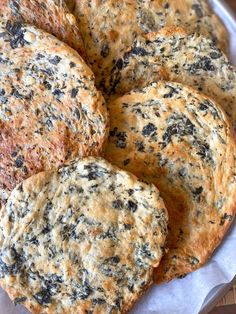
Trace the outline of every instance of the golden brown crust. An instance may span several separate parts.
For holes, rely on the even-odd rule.
[[[85,54],[84,47],[76,17],[70,12],[66,5],[64,0],[22,0],[18,1],[6,0],[0,0],[0,11],[4,16],[4,18],[21,22],[29,23],[50,33],[54,35],[59,39],[66,43],[73,48],[78,51],[80,55],[84,58],[86,58]],[[72,8],[72,3],[70,3],[70,8]]]
[[[209,39],[197,34],[193,34],[189,35],[183,28],[177,27],[166,27],[157,32],[150,33],[138,37],[130,48],[120,59],[116,60],[115,66],[112,73],[112,79],[106,82],[107,86],[111,85],[111,91],[115,96],[124,94],[135,88],[145,87],[152,82],[161,79],[177,82],[191,86],[201,91],[205,94],[213,98],[225,111],[228,114],[236,132],[236,112],[235,108],[236,96],[236,69],[229,61],[222,51]],[[138,51],[143,52],[138,55]]]
[[[171,36],[175,34],[178,34],[180,36],[188,36],[188,32],[183,27],[175,26],[168,26],[170,27],[165,27],[161,29],[157,32],[151,32],[143,35],[146,39],[151,41],[155,40],[157,36],[161,36],[162,37],[167,36]]]
[[[4,216],[0,222],[1,249],[0,256],[0,282],[16,303],[23,303],[34,313],[79,313],[84,314],[88,311],[95,313],[125,313],[152,282],[153,268],[157,267],[163,254],[167,230],[168,218],[164,203],[160,196],[159,192],[154,185],[149,185],[140,181],[133,175],[113,166],[103,159],[91,157],[72,161],[69,165],[61,167],[58,171],[42,172],[27,179],[14,189],[8,201]]]
[[[155,0],[147,0],[143,1],[129,0],[120,1],[112,0],[76,0],[75,14],[78,18],[80,28],[89,62],[96,76],[96,83],[106,93],[110,92],[104,82],[110,79],[110,73],[114,65],[114,60],[116,60],[130,47],[137,36],[144,33],[155,32],[166,26],[172,26],[172,25],[185,27],[189,33],[197,32],[213,39],[215,43],[225,49],[227,45],[227,32],[224,26],[212,12],[207,4],[205,0],[175,0],[171,1]]]
[[[153,283],[152,274],[153,276],[153,270],[151,275],[151,272],[150,275],[150,282],[144,286],[142,287],[142,291],[140,291],[134,295],[133,299],[130,298],[127,302],[127,303],[122,309],[121,314],[128,314],[135,304],[140,297],[145,294],[146,291],[150,288]],[[25,301],[20,303],[23,305],[33,314],[55,314],[55,309],[53,309],[44,311],[43,312],[41,307],[32,303],[29,299]],[[13,288],[8,286],[9,285],[1,281],[1,287],[5,290],[12,301],[19,297],[19,292],[17,291]],[[69,310],[63,310],[63,314],[71,314],[71,309],[67,309]],[[97,314],[101,314],[101,312],[95,309],[94,313]],[[78,312],[82,314],[86,313],[87,312],[82,311],[84,312]]]
[[[128,301],[126,306],[125,306],[123,311],[122,314],[127,314],[131,311],[135,304],[135,302],[137,302],[146,292],[153,284],[153,270],[152,272],[151,279],[149,283],[149,284],[144,287],[143,286],[143,290],[136,294],[134,302],[133,300],[129,300],[129,303]],[[100,314],[99,312],[98,314]]]
[[[78,156],[100,155],[107,139],[109,119],[105,103],[101,93],[97,91],[94,85],[94,75],[77,52],[51,35],[32,26],[2,20],[0,24],[1,33],[5,35],[0,38],[1,63],[0,86],[1,107],[0,112],[0,125],[1,129],[0,140],[0,188],[6,191],[11,191],[15,185],[31,175],[43,170],[54,168]]]
[[[175,252],[175,250],[171,250],[165,254],[159,266],[154,271],[154,282],[158,284],[163,282],[167,282],[173,279],[178,278],[182,278],[189,273],[200,268],[205,265],[219,245],[221,244],[223,239],[231,225],[235,217],[236,209],[235,203],[233,203],[228,206],[227,211],[227,215],[233,216],[222,225],[217,232],[212,232],[211,228],[205,230],[201,235],[200,239],[193,244],[193,248],[196,253],[201,247],[201,251],[200,262],[196,265],[192,265],[190,266],[188,262],[180,262],[175,264],[176,269],[172,270],[173,271],[168,271],[167,266],[171,257]],[[210,243],[206,239],[206,234],[211,232],[215,234],[212,237]],[[188,254],[188,251],[183,249],[180,255],[184,256]],[[222,224],[221,219],[218,219],[218,224]]]
[[[108,104],[111,118],[111,130],[105,156],[111,162],[128,171],[153,183],[158,187],[168,209],[170,218],[169,233],[167,240],[168,252],[164,257],[160,265],[154,272],[154,281],[159,282],[168,281],[176,277],[182,276],[200,267],[206,262],[222,239],[234,217],[236,208],[235,167],[236,154],[235,141],[235,136],[226,116],[214,101],[193,89],[177,83],[159,82],[151,85],[146,88],[134,91],[115,100]]]

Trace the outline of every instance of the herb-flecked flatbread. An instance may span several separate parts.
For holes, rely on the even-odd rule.
[[[177,27],[166,27],[156,33],[150,33],[137,38],[130,49],[122,57],[118,59],[113,69],[112,79],[105,84],[110,87],[110,94],[124,94],[135,88],[145,87],[152,82],[161,79],[165,79],[189,85],[198,89],[215,100],[227,112],[236,131],[236,69],[229,61],[222,51],[214,45],[213,41],[200,35],[194,34],[188,35],[184,29]]]
[[[0,0],[0,13],[7,19],[17,22],[23,22],[31,24],[45,31],[54,35],[59,39],[63,41],[73,48],[79,52],[81,56],[85,57],[85,53],[84,46],[77,21],[75,16],[70,12],[70,9],[73,9],[73,5],[72,1],[58,0]]]
[[[1,246],[0,265],[0,283],[16,303],[22,303],[33,313],[50,313],[54,314],[77,313],[126,313],[132,306],[135,301],[152,282],[153,267],[158,265],[165,249],[165,240],[167,232],[167,212],[158,191],[154,185],[149,185],[140,181],[133,175],[121,170],[102,159],[89,157],[84,159],[74,161],[56,171],[43,172],[31,177],[15,188],[8,200],[4,216],[0,223],[0,242]]]
[[[213,14],[205,0],[125,0],[121,1],[113,0],[76,0],[75,14],[78,18],[80,28],[89,62],[95,74],[97,83],[103,90],[106,94],[108,92],[104,82],[110,77],[110,73],[115,61],[131,46],[138,34],[158,31],[165,26],[182,26],[186,28],[189,33],[200,33],[207,37],[211,38],[225,50],[227,45],[227,32],[223,25],[215,15]]]
[[[6,198],[8,193],[20,182],[27,177],[40,171],[57,167],[63,163],[78,156],[100,155],[108,133],[108,113],[101,93],[96,90],[94,83],[94,75],[77,52],[47,33],[34,27],[15,22],[1,20],[0,25],[0,128],[0,181],[1,199]]]
[[[147,181],[154,183],[158,188],[167,208],[170,218],[169,233],[167,239],[167,245],[169,250],[154,273],[156,282],[168,281],[176,277],[180,277],[202,266],[207,260],[221,241],[235,215],[236,203],[235,162],[236,153],[234,133],[225,114],[213,100],[194,90],[181,84],[169,82],[158,82],[143,89],[134,91],[115,100],[108,104],[111,120],[111,129],[105,156],[109,161]]]

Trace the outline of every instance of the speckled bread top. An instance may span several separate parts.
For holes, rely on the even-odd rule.
[[[130,49],[120,58],[116,62],[113,71],[111,81],[107,81],[106,85],[110,88],[110,94],[123,94],[135,88],[148,86],[147,85],[159,79],[167,79],[192,86],[198,89],[218,102],[221,106],[228,114],[236,131],[236,111],[235,107],[236,101],[236,68],[232,65],[224,54],[214,45],[213,41],[196,34],[188,35],[184,29],[177,27],[166,27],[156,33],[150,33],[137,38]]]
[[[122,1],[110,0],[76,0],[75,14],[78,18],[82,36],[83,38],[88,59],[95,74],[97,83],[106,93],[107,91],[104,81],[110,76],[110,72],[115,60],[131,46],[138,34],[157,31],[164,26],[181,25],[185,27],[190,33],[195,32],[199,32],[205,36],[210,37],[222,47],[225,49],[227,45],[227,32],[223,25],[215,15],[213,14],[205,0],[126,0]]]
[[[73,8],[73,1],[57,0],[0,0],[0,13],[5,17],[3,18],[13,20],[15,21],[28,23],[38,27],[54,35],[59,39],[63,41],[73,48],[79,52],[81,56],[86,57],[83,43],[76,18],[69,10]]]
[[[16,303],[22,303],[33,313],[41,314],[92,313],[126,313],[140,295],[152,282],[153,267],[158,265],[162,256],[167,232],[167,213],[163,202],[156,187],[139,181],[135,176],[119,169],[102,159],[89,157],[84,159],[73,161],[70,165],[61,167],[58,171],[43,172],[33,176],[25,181],[14,189],[8,201],[3,219],[0,222],[0,243],[1,247],[0,264],[0,283]]]
[[[202,266],[207,260],[221,241],[235,214],[236,204],[236,193],[235,170],[236,150],[234,134],[225,114],[213,100],[194,90],[181,84],[168,82],[159,82],[142,89],[134,91],[115,100],[108,104],[111,120],[110,134],[105,156],[111,162],[154,184],[158,187],[166,205],[170,217],[169,232],[167,243],[169,250],[154,273],[156,282],[168,281],[176,277],[180,277]]]
[[[15,186],[25,178],[40,171],[57,167],[63,163],[75,157],[101,154],[104,142],[107,138],[108,126],[108,116],[106,107],[101,93],[97,91],[94,85],[94,75],[80,56],[72,49],[49,34],[34,27],[8,21],[1,20],[0,27],[0,124],[1,131],[0,138],[0,186],[1,192],[11,191]],[[1,199],[8,196],[1,193]]]

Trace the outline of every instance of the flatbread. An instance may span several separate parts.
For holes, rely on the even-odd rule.
[[[8,201],[4,218],[0,222],[1,238],[0,275],[0,283],[16,303],[22,303],[33,313],[55,313],[59,314],[70,313],[126,313],[140,295],[152,282],[153,267],[158,265],[164,250],[165,240],[167,232],[167,213],[163,202],[155,186],[146,184],[140,181],[133,175],[123,171],[111,165],[103,159],[89,157],[84,159],[73,161],[70,165],[62,167],[59,171],[43,172],[31,177],[15,188]]]
[[[137,38],[130,49],[120,59],[116,60],[116,64],[113,69],[111,82],[107,82],[107,86],[110,86],[110,94],[123,94],[128,92],[134,88],[144,87],[154,81],[161,79],[167,79],[194,87],[211,97],[227,112],[236,132],[236,69],[229,61],[222,51],[218,49],[210,39],[207,39],[200,35],[188,35],[184,29],[177,27],[166,27],[156,33],[150,33]]]
[[[185,26],[189,33],[199,32],[205,36],[210,37],[224,49],[227,50],[227,32],[223,25],[219,20],[212,12],[205,0],[171,0],[167,1],[159,0],[126,0],[122,1],[110,0],[75,0],[76,4],[75,10],[75,14],[78,18],[80,28],[89,62],[95,74],[97,84],[106,93],[108,92],[104,83],[109,76],[115,60],[131,46],[138,34],[146,33],[160,30],[164,26]]]
[[[7,198],[7,192],[12,190],[15,186],[25,178],[40,171],[57,167],[63,163],[78,156],[100,155],[108,134],[108,113],[101,93],[97,91],[94,85],[94,78],[93,74],[78,53],[52,36],[34,27],[8,21],[1,20],[0,25],[0,119],[0,187],[1,193],[0,198]]]
[[[105,155],[109,161],[147,181],[154,183],[158,188],[165,203],[170,217],[169,232],[167,240],[168,252],[155,272],[155,281],[159,283],[171,280],[176,277],[180,277],[202,266],[208,259],[219,244],[232,221],[235,214],[236,204],[235,160],[236,154],[235,138],[231,127],[225,114],[213,100],[194,90],[181,84],[169,82],[157,82],[143,89],[134,91],[115,100],[108,104],[111,120],[111,126],[110,135]]]
[[[33,25],[46,31],[47,32],[52,34],[78,51],[81,56],[85,58],[85,53],[84,46],[77,21],[75,16],[70,12],[70,9],[73,9],[73,4],[71,0],[27,0],[0,0],[0,11],[6,20],[7,19],[13,20],[15,21],[28,23]]]

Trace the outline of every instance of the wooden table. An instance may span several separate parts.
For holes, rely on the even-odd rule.
[[[235,12],[236,14],[236,0],[226,0],[226,1],[229,5]]]

